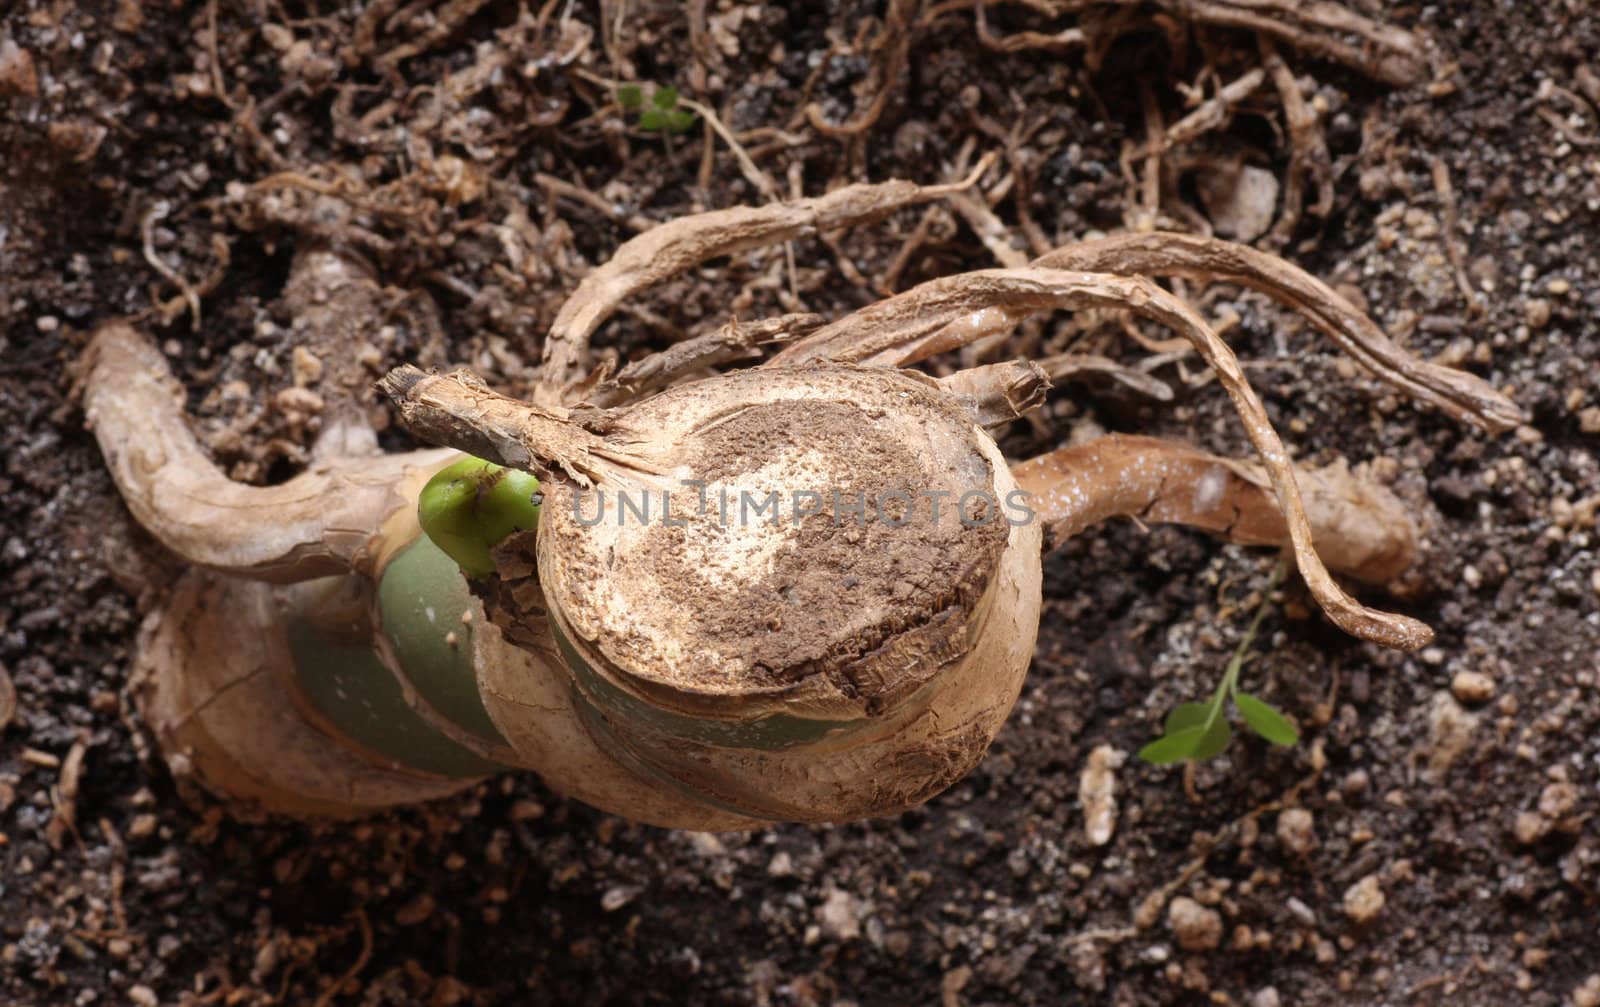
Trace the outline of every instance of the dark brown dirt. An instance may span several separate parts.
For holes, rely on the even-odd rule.
[[[1352,294],[1417,353],[1455,360],[1510,390],[1532,418],[1516,435],[1488,439],[1414,408],[1344,365],[1286,314],[1228,289],[1205,292],[1206,311],[1239,316],[1231,335],[1280,427],[1310,461],[1378,459],[1430,529],[1425,563],[1400,604],[1438,629],[1436,647],[1408,657],[1352,643],[1290,598],[1269,617],[1246,679],[1299,720],[1306,738],[1291,752],[1242,741],[1193,776],[1129,762],[1116,773],[1120,818],[1109,846],[1087,843],[1077,778],[1094,746],[1138,749],[1173,702],[1200,697],[1216,682],[1270,561],[1184,532],[1119,525],[1080,536],[1051,558],[1037,664],[1014,717],[979,770],[923,809],[886,822],[712,838],[636,827],[556,798],[530,777],[498,779],[471,796],[349,827],[243,826],[180,803],[165,772],[148,762],[120,696],[139,607],[129,590],[153,554],[123,512],[71,402],[65,367],[96,322],[140,313],[186,378],[201,435],[238,476],[273,481],[293,473],[311,436],[273,411],[274,395],[292,384],[296,333],[282,296],[292,251],[318,238],[345,241],[375,257],[388,298],[372,329],[375,364],[462,362],[515,392],[561,297],[639,223],[760,198],[721,145],[701,187],[699,128],[667,142],[634,129],[572,70],[667,83],[723,109],[732,129],[783,128],[747,140],[763,169],[810,192],[861,178],[940,181],[964,138],[1003,147],[1026,175],[1028,217],[1052,241],[1122,224],[1121,141],[1142,136],[1137,80],[1178,111],[1166,35],[1150,26],[1124,36],[1091,75],[1077,52],[996,54],[977,45],[965,12],[918,34],[885,115],[858,142],[825,138],[795,118],[814,59],[856,38],[864,6],[722,8],[698,51],[671,6],[635,8],[603,25],[591,6],[539,23],[495,1],[431,42],[426,21],[368,25],[318,4],[220,4],[213,69],[207,8],[24,0],[0,16],[0,656],[19,708],[0,740],[0,999],[8,1003],[312,1003],[348,975],[333,1003],[1194,1003],[1588,1003],[1600,990],[1600,588],[1593,521],[1600,488],[1600,159],[1596,152],[1600,20],[1582,3],[1388,5],[1382,15],[1432,35],[1458,67],[1436,86],[1390,93],[1350,71],[1288,53],[1294,73],[1315,78],[1337,184],[1331,219],[1301,223],[1291,257]],[[797,242],[798,305],[779,255],[738,257],[662,287],[601,335],[629,350],[741,318],[805,309],[831,314],[871,301],[919,217],[915,211],[829,242]],[[1179,436],[1238,453],[1243,441],[1215,389],[1187,386],[1166,366],[1180,401],[1162,410],[1110,393],[1054,401],[1046,422],[1005,442],[1017,457],[1053,445],[1079,425]],[[895,285],[993,261],[966,226],[934,219]],[[834,58],[810,94],[834,123],[870,106],[872,57]],[[1256,148],[1279,173],[1288,159],[1268,117],[1246,113],[1212,143]],[[192,328],[176,286],[145,261],[146,237],[156,257],[202,290],[203,323]],[[1208,46],[1230,75],[1256,51],[1250,38],[1209,33]],[[1451,263],[1450,237],[1485,313],[1471,314]],[[1432,161],[1448,169],[1459,227],[1451,234]],[[996,7],[998,29],[1061,27]],[[1299,803],[1306,818],[1252,810],[1281,799]],[[1176,934],[1159,900],[1183,894]],[[1025,231],[1010,198],[995,212]],[[575,199],[541,174],[595,194]]]

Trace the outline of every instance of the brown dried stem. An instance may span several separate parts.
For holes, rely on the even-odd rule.
[[[1042,358],[1037,361],[1053,383],[1068,381],[1080,381],[1093,376],[1103,377],[1141,394],[1162,402],[1172,401],[1174,394],[1171,387],[1164,382],[1143,372],[1098,355],[1064,353]],[[1190,345],[1183,340],[1185,350]]]
[[[1301,218],[1305,198],[1304,191],[1307,180],[1313,181],[1318,189],[1316,201],[1310,211],[1319,218],[1326,218],[1333,205],[1333,190],[1329,155],[1324,137],[1317,127],[1318,115],[1304,100],[1297,82],[1270,39],[1262,36],[1259,46],[1266,69],[1270,74],[1283,108],[1291,146],[1291,158],[1285,180],[1282,213],[1272,232],[1274,240],[1281,244],[1288,241]]]

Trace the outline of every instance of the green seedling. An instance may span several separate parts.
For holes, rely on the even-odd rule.
[[[679,107],[679,94],[677,89],[671,85],[653,88],[648,106],[646,104],[643,90],[638,84],[625,84],[617,87],[617,100],[623,108],[638,115],[638,126],[647,131],[673,135],[682,133],[693,127],[696,117],[693,112]]]
[[[531,475],[468,456],[440,470],[429,481],[418,498],[418,517],[422,530],[471,577],[487,577],[495,571],[489,550],[514,532],[537,528],[539,512],[539,481]]]
[[[1298,733],[1292,723],[1279,711],[1261,699],[1238,689],[1238,677],[1270,604],[1270,592],[1282,582],[1288,567],[1280,563],[1244,637],[1227,665],[1223,679],[1208,703],[1187,702],[1174,707],[1165,717],[1162,735],[1138,751],[1139,758],[1147,763],[1162,765],[1188,760],[1201,761],[1213,758],[1225,749],[1233,736],[1225,708],[1226,702],[1231,699],[1248,729],[1273,744],[1288,747],[1298,743]]]

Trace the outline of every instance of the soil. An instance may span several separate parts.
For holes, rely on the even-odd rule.
[[[1257,58],[1254,39],[1128,8],[1084,16],[1119,39],[1105,48],[999,52],[978,43],[967,4],[916,30],[878,118],[857,138],[829,136],[800,113],[813,100],[826,123],[868,114],[880,87],[872,5],[715,6],[704,38],[669,4],[523,12],[510,2],[448,4],[394,21],[315,3],[152,5],[21,0],[0,17],[0,663],[18,698],[0,742],[0,997],[11,1004],[1005,1003],[1600,1003],[1600,577],[1594,545],[1600,486],[1600,122],[1600,23],[1585,3],[1361,5],[1434,40],[1435,79],[1401,91],[1284,48],[1319,112],[1334,184],[1332,214],[1300,221],[1284,254],[1355,298],[1411,349],[1482,373],[1529,411],[1525,428],[1491,438],[1408,404],[1340,359],[1291,315],[1231,289],[1185,290],[1228,330],[1277,423],[1307,462],[1371,461],[1426,525],[1426,560],[1389,602],[1431,623],[1438,641],[1414,656],[1380,651],[1333,631],[1292,587],[1270,610],[1244,679],[1302,726],[1293,750],[1245,738],[1191,773],[1127,760],[1114,770],[1117,821],[1106,845],[1089,843],[1079,774],[1139,749],[1174,703],[1207,695],[1241,636],[1273,560],[1184,531],[1119,524],[1077,536],[1049,559],[1037,663],[1015,714],[978,770],[923,808],[888,821],[713,837],[638,827],[561,799],[528,775],[494,780],[469,795],[351,825],[243,824],[180,800],[122,693],[141,599],[164,560],[125,514],[73,403],[68,366],[97,322],[132,315],[159,339],[190,390],[197,431],[237,479],[281,481],[302,465],[316,424],[275,404],[294,383],[298,332],[283,299],[291,254],[320,239],[348,243],[374,258],[387,295],[360,358],[370,365],[466,363],[509,392],[526,389],[541,333],[586,269],[647,223],[764,198],[723,145],[701,132],[650,133],[579,72],[677,87],[718,109],[782,192],[894,177],[951,180],[963,142],[1006,151],[1020,182],[994,209],[1007,231],[1062,242],[1123,224],[1132,189],[1118,156],[1145,135],[1139,84],[1169,123],[1208,58],[1226,80]],[[792,278],[782,249],[724,259],[641,298],[599,338],[626,355],[740,318],[806,309],[832,316],[933,275],[994,264],[983,241],[955,217],[912,210],[841,236],[795,242]],[[1181,437],[1239,454],[1246,446],[1217,389],[1196,380],[1192,358],[1155,370],[1178,394],[1160,405],[1108,386],[1056,392],[1043,419],[1006,436],[1015,458],[1099,428]],[[1287,137],[1269,100],[1191,146],[1288,172]],[[1059,320],[1023,329],[1044,343],[1082,332],[1132,363],[1113,322]],[[995,6],[990,31],[1056,31],[1072,22]],[[1180,179],[1161,206],[1176,215],[1194,186]]]

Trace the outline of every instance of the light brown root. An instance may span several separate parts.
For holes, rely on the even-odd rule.
[[[1000,265],[1007,268],[1020,268],[1028,263],[1028,254],[1012,245],[1010,231],[995,214],[980,192],[965,190],[949,196],[949,204],[967,223]]]
[[[280,486],[256,487],[233,482],[210,461],[186,424],[183,392],[158,349],[129,325],[114,322],[98,330],[86,355],[85,412],[115,482],[134,517],[165,546],[190,563],[269,581],[288,582],[348,571],[362,561],[374,531],[400,502],[395,489],[410,473],[442,463],[451,453],[434,451],[324,461]]]
[[[1416,35],[1395,26],[1379,23],[1330,0],[1155,0],[1158,6],[1190,23],[1251,30],[1318,57],[1338,62],[1391,86],[1410,86],[1428,80],[1429,68],[1423,44]],[[955,9],[976,6],[979,41],[989,48],[1004,52],[1034,49],[1057,50],[1106,44],[1106,29],[1069,28],[1053,32],[1025,31],[998,38],[990,33],[984,12],[995,0],[957,0],[932,6],[921,20],[924,25]],[[1021,5],[1031,7],[1048,16],[1100,7],[1138,7],[1144,0],[1069,0],[1063,3],[1034,3],[1022,0]]]
[[[1310,180],[1317,186],[1317,197],[1310,209],[1318,218],[1326,218],[1332,207],[1333,195],[1330,158],[1323,135],[1317,127],[1317,115],[1305,102],[1293,74],[1278,54],[1274,43],[1262,36],[1260,46],[1263,59],[1282,104],[1291,147],[1291,158],[1285,180],[1281,215],[1272,232],[1273,239],[1281,245],[1288,242],[1301,218],[1304,207],[1306,181]]]
[[[1379,23],[1330,0],[1158,0],[1159,5],[1192,22],[1251,30],[1315,56],[1340,63],[1390,86],[1406,87],[1427,81],[1430,72],[1423,44],[1417,36],[1396,26]],[[1343,41],[1353,36],[1360,44]]]
[[[852,185],[819,197],[757,207],[736,207],[682,218],[660,225],[624,243],[608,261],[591,272],[564,303],[545,341],[540,382],[533,399],[545,407],[562,404],[569,386],[580,379],[591,336],[630,296],[716,257],[771,245],[826,230],[856,225],[880,218],[901,207],[930,201],[971,185],[993,162],[985,158],[969,179],[952,185],[922,186],[906,181]]]
[[[1018,31],[1006,36],[998,36],[992,33],[988,24],[985,0],[974,0],[973,4],[978,37],[983,46],[993,51],[1008,53],[1032,50],[1041,50],[1057,52],[1081,49],[1087,43],[1084,30],[1075,26],[1050,33],[1028,30]],[[931,11],[923,17],[925,23],[931,20],[935,13]]]
[[[969,368],[939,379],[940,386],[960,402],[979,425],[990,427],[1016,419],[1042,404],[1050,385],[1050,378],[1041,366],[1031,361],[1015,360]]]
[[[835,125],[826,121],[818,104],[809,102],[803,110],[810,125],[824,135],[838,139],[854,137],[871,128],[881,117],[904,69],[913,36],[913,24],[921,0],[891,0],[885,19],[884,29],[874,44],[874,48],[885,49],[886,53],[880,64],[879,88],[870,105],[862,113],[846,123]]]
[[[890,366],[904,365],[957,347],[989,330],[981,321],[986,311],[1023,315],[1046,309],[1125,308],[1166,325],[1189,339],[1217,376],[1234,405],[1277,493],[1300,570],[1314,597],[1337,625],[1353,635],[1399,649],[1417,649],[1432,639],[1432,632],[1418,620],[1365,608],[1338,587],[1319,560],[1287,452],[1229,348],[1190,307],[1146,278],[1032,268],[972,272],[929,282],[902,295],[864,309],[795,344],[773,359],[775,364],[829,359]],[[981,320],[965,330],[949,324],[959,319]]]
[[[146,262],[160,275],[178,288],[184,304],[189,310],[191,330],[198,329],[201,319],[200,293],[182,275],[161,259],[154,247],[154,224],[168,214],[169,206],[164,200],[153,205],[143,216],[141,221],[142,251]]]
[[[1258,291],[1304,314],[1320,331],[1376,377],[1456,418],[1496,433],[1514,428],[1526,420],[1520,408],[1482,379],[1472,374],[1420,361],[1399,347],[1368,317],[1319,280],[1283,259],[1239,244],[1191,235],[1161,233],[1121,235],[1063,247],[1035,261],[1034,267],[1152,276],[1180,276],[1197,280],[1235,283]]]
[[[1442,159],[1430,155],[1428,159],[1433,183],[1441,206],[1444,243],[1458,289],[1466,301],[1470,312],[1474,315],[1481,315],[1485,309],[1479,296],[1472,286],[1465,270],[1465,254],[1461,246],[1457,207],[1448,167]]]
[[[1145,373],[1098,355],[1063,353],[1040,359],[1038,363],[1044,370],[1053,384],[1069,381],[1082,381],[1100,376],[1140,394],[1162,402],[1171,401],[1175,395],[1168,384]],[[1186,341],[1182,341],[1186,350],[1190,346]]]
[[[1266,74],[1262,68],[1254,68],[1221,88],[1213,95],[1192,111],[1166,129],[1160,139],[1159,150],[1163,152],[1188,143],[1226,124],[1237,106],[1256,91],[1265,80]]]
[[[615,446],[571,420],[561,407],[547,408],[501,396],[468,371],[458,371],[442,375],[428,374],[408,365],[394,369],[379,382],[380,388],[394,402],[404,426],[418,438],[544,477],[560,472],[581,486],[627,486],[650,481],[647,476],[658,471],[648,459]]]
[[[732,321],[713,332],[676,344],[625,367],[614,377],[600,382],[584,399],[585,404],[600,407],[613,406],[658,391],[681,378],[704,369],[750,357],[758,346],[788,341],[822,326],[822,316],[799,312],[751,323]]]
[[[1289,532],[1261,467],[1213,455],[1185,444],[1147,437],[1113,434],[1087,443],[1065,447],[1012,467],[1020,488],[1031,494],[1030,505],[1048,530],[1048,545],[1058,544],[1093,524],[1115,517],[1132,517],[1144,522],[1181,524],[1207,530],[1235,543],[1254,546],[1289,546]],[[1370,583],[1388,583],[1412,565],[1417,554],[1416,529],[1404,505],[1383,487],[1352,474],[1341,462],[1317,471],[1296,468],[1317,551],[1332,569]]]

